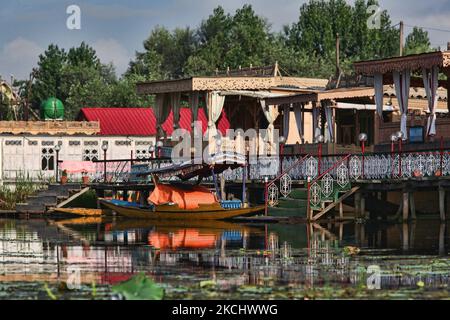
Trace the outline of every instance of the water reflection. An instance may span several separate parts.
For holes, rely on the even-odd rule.
[[[383,289],[398,289],[415,287],[418,281],[424,281],[429,288],[439,290],[449,284],[450,272],[448,261],[448,248],[449,238],[448,225],[430,220],[404,224],[354,223],[285,225],[279,224],[241,224],[214,221],[183,224],[179,223],[122,220],[118,219],[79,218],[59,221],[47,220],[22,220],[0,219],[0,281],[17,286],[32,282],[44,282],[55,283],[66,280],[74,267],[80,270],[81,282],[85,284],[95,283],[106,286],[127,279],[137,272],[143,271],[165,285],[172,298],[204,298],[206,293],[199,289],[198,283],[203,280],[213,280],[220,289],[220,297],[251,297],[265,292],[246,292],[240,287],[250,285],[268,289],[267,294],[282,287],[287,298],[297,297],[296,292],[330,286],[337,290],[349,287],[356,288],[366,283],[368,277],[367,268],[372,265],[379,265],[383,273],[381,284]],[[354,246],[362,250],[359,255],[343,251],[344,246]],[[183,288],[195,286],[197,291]]]

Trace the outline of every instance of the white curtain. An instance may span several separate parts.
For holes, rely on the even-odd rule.
[[[272,146],[274,138],[274,123],[277,118],[279,114],[278,107],[277,105],[267,105],[266,107],[266,103],[265,100],[261,99],[260,102],[263,112],[269,124],[267,130],[267,136],[271,146]]]
[[[383,75],[380,73],[378,73],[374,75],[374,81],[375,97],[376,109],[378,114],[381,119],[383,115]]]
[[[208,93],[207,103],[208,103],[207,107],[208,115],[208,127],[209,137],[213,137],[217,135],[216,121],[217,122],[222,112],[225,100],[225,96],[220,95],[220,94],[217,90],[212,92]]]
[[[435,111],[437,107],[438,97],[437,93],[438,85],[438,76],[439,70],[437,66],[435,66],[430,69],[422,69],[424,86],[428,102],[428,107],[430,114],[428,118],[427,127],[427,136],[432,136],[436,135],[436,116]]]
[[[407,126],[406,128],[407,121],[408,103],[410,87],[410,69],[406,69],[401,72],[395,71],[393,73],[394,82],[396,94],[401,114],[401,131],[403,134],[403,140],[406,140],[408,138],[407,131]]]
[[[289,104],[285,104],[283,107],[283,134],[286,140],[287,140],[289,134],[290,114],[290,109],[291,105]]]
[[[333,110],[329,102],[324,102],[323,104],[326,120],[328,129],[327,132],[328,133],[326,139],[327,142],[333,142],[334,140],[334,127],[333,114]]]
[[[304,131],[303,124],[303,115],[302,104],[298,103],[297,103],[295,104],[294,105],[294,111],[295,119],[298,131],[299,131],[300,138],[303,144]]]

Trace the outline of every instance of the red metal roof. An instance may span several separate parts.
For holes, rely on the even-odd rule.
[[[100,125],[100,135],[146,136],[155,136],[157,132],[156,127],[156,118],[151,108],[120,108],[111,107],[107,108],[81,108],[81,116],[88,121],[99,121]],[[180,127],[190,132],[192,128],[192,113],[190,108],[180,108]],[[224,136],[230,127],[229,121],[224,110],[223,110],[217,124],[217,128]],[[162,126],[167,135],[171,135],[173,131],[173,111],[171,111],[168,117]],[[198,121],[201,121],[203,134],[206,132],[208,120],[204,110],[201,107],[198,111]]]
[[[119,108],[112,107],[108,108],[82,108],[81,111],[82,116],[88,121],[100,121],[100,135],[111,135],[134,136],[152,136],[156,135],[156,120],[152,108]]]

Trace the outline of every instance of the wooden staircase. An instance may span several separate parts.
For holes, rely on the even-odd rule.
[[[348,191],[343,194],[339,196],[335,200],[331,201],[323,201],[321,204],[322,208],[315,210],[315,208],[310,207],[310,211],[308,215],[310,221],[316,221],[318,220],[327,213],[329,212],[337,206],[339,205],[340,207],[339,214],[339,218],[342,219],[344,218],[343,214],[342,205],[343,201],[354,194],[354,193],[358,191],[360,187],[356,186],[351,188]],[[314,213],[315,211],[319,211],[315,214]]]
[[[28,197],[26,203],[20,203],[16,204],[16,213],[37,214],[44,214],[49,207],[56,207],[60,203],[68,199],[72,195],[80,191],[81,189],[81,184],[67,184],[63,185],[57,184],[49,184],[47,189],[42,190],[38,192],[34,195]]]
[[[269,216],[286,217],[301,217],[306,218],[308,196],[307,192],[307,188],[296,188],[291,191],[288,197],[283,197],[279,199],[277,205],[273,207],[269,208]]]

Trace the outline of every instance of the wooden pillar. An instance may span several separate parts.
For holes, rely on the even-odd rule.
[[[439,203],[440,217],[441,221],[445,221],[445,197],[446,193],[444,188],[440,187],[439,190]]]
[[[403,191],[403,196],[402,203],[403,201],[402,210],[403,215],[402,217],[403,221],[404,221],[408,220],[409,214],[409,194],[407,191]]]
[[[220,182],[221,194],[222,200],[228,200],[227,197],[225,187],[225,178],[223,174],[221,174],[220,178]]]
[[[354,203],[354,212],[355,217],[353,218],[359,218],[360,214],[361,195],[361,194],[362,193],[357,192],[356,194],[355,192]]]
[[[410,206],[411,214],[411,219],[415,220],[417,218],[416,215],[416,210],[415,203],[414,192],[410,192],[409,197]]]
[[[447,77],[447,92],[449,92],[450,90],[450,69],[448,68],[444,68],[444,72]],[[450,114],[450,99],[447,99],[447,107]],[[450,42],[447,42],[447,50],[450,51]]]
[[[409,249],[409,230],[408,225],[407,223],[403,223],[402,226],[402,240],[403,250],[405,250],[405,251]]]
[[[365,218],[366,218],[365,202],[365,198],[366,197],[362,196],[360,202],[360,217]]]
[[[339,204],[339,216],[342,221],[344,217],[343,206],[342,200]]]
[[[439,255],[444,255],[446,254],[445,245],[445,233],[446,225],[445,223],[441,223],[440,225],[439,238]]]

